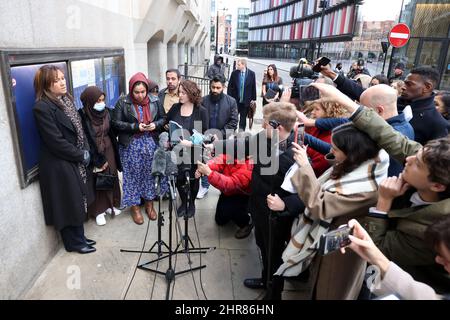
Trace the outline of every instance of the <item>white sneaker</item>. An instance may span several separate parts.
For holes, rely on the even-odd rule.
[[[121,210],[116,208],[114,208],[114,212],[115,216],[116,216],[121,214]],[[112,211],[111,208],[108,208],[106,211],[106,213],[110,214],[111,215],[112,215]]]
[[[105,213],[103,213],[99,214],[96,218],[96,222],[98,226],[102,226],[106,224]]]
[[[196,197],[197,199],[201,199],[205,197],[204,196],[208,193],[209,189],[210,188],[204,188],[204,187],[200,185],[200,187]]]

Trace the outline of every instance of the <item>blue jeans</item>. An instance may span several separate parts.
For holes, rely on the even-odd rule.
[[[209,185],[211,184],[209,184],[207,176],[202,176],[201,179],[201,186],[204,188],[209,188]]]

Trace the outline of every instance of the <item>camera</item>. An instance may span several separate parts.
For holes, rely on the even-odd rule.
[[[318,89],[316,87],[309,85],[306,86],[302,85],[299,89],[299,99],[303,102],[308,101],[312,101],[316,100],[320,98],[320,93]]]
[[[300,86],[306,86],[312,83],[314,78],[314,72],[310,66],[303,60],[305,59],[300,59],[299,64],[290,68],[289,76],[293,79],[293,83],[291,89],[291,98],[299,98],[300,94]]]
[[[348,246],[351,242],[348,236],[353,233],[353,229],[346,225],[339,228],[324,234],[321,236],[319,246],[319,251],[321,255],[325,255],[335,251],[346,246]]]

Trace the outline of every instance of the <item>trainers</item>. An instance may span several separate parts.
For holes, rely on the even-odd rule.
[[[196,197],[197,199],[201,199],[205,197],[204,196],[208,193],[209,189],[209,187],[206,187],[206,188],[200,185],[200,187]]]
[[[96,220],[96,222],[98,226],[102,226],[106,224],[105,213],[100,213],[102,214],[97,215]]]
[[[235,238],[240,239],[241,239],[245,238],[249,236],[253,228],[253,224],[252,223],[248,224],[248,225],[238,229],[235,234]]]
[[[121,210],[117,208],[114,208],[114,215],[116,216],[121,214]],[[113,212],[111,208],[108,208],[106,211],[106,213],[110,214],[111,216]]]

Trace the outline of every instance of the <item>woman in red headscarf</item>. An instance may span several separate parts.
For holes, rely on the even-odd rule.
[[[165,113],[157,98],[149,94],[149,81],[144,74],[139,72],[132,77],[129,82],[129,94],[119,99],[112,113],[112,120],[113,128],[118,135],[119,147],[119,152],[123,170],[123,193],[122,206],[130,206],[133,220],[137,224],[142,224],[144,220],[139,207],[142,198],[145,200],[145,210],[150,220],[156,220],[157,214],[153,206],[153,200],[158,197],[151,172],[154,153],[157,147],[158,134],[162,129],[165,122]],[[167,184],[161,185],[161,193],[164,194],[168,188]]]

